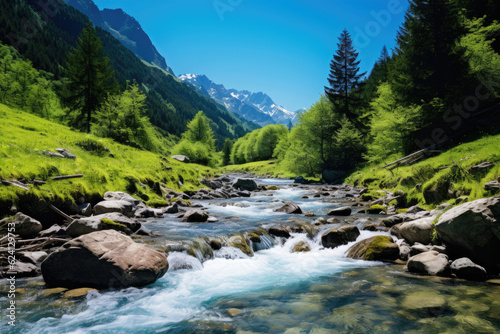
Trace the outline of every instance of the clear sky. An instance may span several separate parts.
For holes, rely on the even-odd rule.
[[[390,49],[394,47],[397,29],[402,24],[409,0],[139,0],[93,0],[99,8],[120,8],[136,18],[177,75],[189,73],[204,74],[217,83],[224,84],[226,88],[266,92],[278,104],[292,111],[309,107],[319,99],[327,82],[330,61],[337,48],[338,38],[343,29],[347,28],[355,40],[355,44],[360,54],[362,71],[370,71],[384,44]]]

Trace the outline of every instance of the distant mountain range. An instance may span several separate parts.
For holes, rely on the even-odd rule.
[[[212,81],[205,75],[191,74],[186,74],[179,76],[180,80],[193,86],[201,93],[212,98],[226,107],[229,111],[242,116],[246,119],[261,126],[265,126],[271,124],[283,124],[288,125],[291,121],[292,125],[298,122],[298,112],[302,112],[302,109],[296,112],[289,111],[278,105],[267,95],[261,92],[257,93],[253,93],[245,90],[239,91],[232,89],[227,89],[221,84],[217,84]]]
[[[108,9],[100,10],[92,0],[64,0],[67,4],[73,7],[89,17],[94,24],[109,32],[126,47],[140,58],[149,63],[153,64],[170,73],[174,74],[172,70],[167,64],[165,58],[159,53],[154,45],[137,20],[120,9]]]

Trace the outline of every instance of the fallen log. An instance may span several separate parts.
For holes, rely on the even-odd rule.
[[[28,191],[30,189],[25,185],[23,185],[19,183],[9,181],[5,180],[1,180],[1,183],[8,186],[11,185],[15,186]]]
[[[81,178],[85,175],[81,174],[76,174],[78,175],[72,175],[62,176],[52,177],[51,179],[55,181],[71,179],[77,178]]]
[[[58,214],[64,218],[69,222],[73,222],[74,220],[74,219],[57,208],[51,204],[50,203],[49,207]]]

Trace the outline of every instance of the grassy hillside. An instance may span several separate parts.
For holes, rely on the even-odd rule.
[[[260,161],[237,165],[231,165],[220,168],[221,173],[250,173],[255,175],[272,177],[283,178],[295,178],[297,175],[288,171],[274,161]]]
[[[423,204],[431,208],[439,203],[431,201],[425,194],[431,192],[446,193],[450,190],[453,194],[452,198],[448,198],[448,202],[455,203],[455,197],[464,196],[471,200],[494,195],[494,193],[484,190],[484,184],[500,178],[500,135],[482,137],[482,139],[459,145],[439,155],[410,166],[399,167],[390,171],[379,166],[368,166],[350,176],[345,182],[355,185],[367,187],[374,190],[383,189],[394,191],[400,189],[404,191],[410,204]],[[483,162],[490,162],[495,165],[489,169],[475,171],[470,168]]]
[[[163,201],[157,182],[163,186],[177,190],[194,190],[200,186],[198,179],[207,176],[213,175],[215,171],[207,167],[191,164],[182,164],[178,162],[147,151],[143,151],[119,144],[110,140],[75,132],[64,126],[0,104],[0,175],[0,179],[7,180],[15,179],[29,182],[35,179],[48,182],[40,186],[30,185],[30,190],[26,191],[17,187],[0,185],[0,212],[0,216],[5,214],[13,203],[26,202],[26,199],[43,199],[56,202],[67,201],[74,202],[80,195],[89,198],[102,196],[106,191],[125,191],[152,204]],[[77,160],[72,160],[49,157],[42,154],[42,150],[53,151],[57,148],[64,148],[77,156]],[[51,177],[55,176],[83,174],[84,178],[61,181],[52,181]],[[184,180],[182,188],[179,184],[179,180]],[[109,153],[105,148],[109,148]]]

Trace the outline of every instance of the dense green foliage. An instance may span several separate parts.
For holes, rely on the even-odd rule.
[[[128,81],[136,81],[147,97],[147,115],[152,123],[165,135],[170,134],[180,136],[186,129],[187,124],[201,109],[213,123],[217,148],[221,148],[226,138],[237,139],[247,132],[259,127],[231,113],[222,106],[196,92],[193,88],[180,82],[173,76],[156,67],[147,65],[106,31],[96,27],[96,33],[102,43],[105,55],[109,58],[119,84],[124,90]],[[67,54],[76,46],[77,38],[89,21],[87,17],[61,0],[55,0],[50,2],[34,0],[0,0],[0,41],[7,45],[14,46],[25,59],[31,59],[34,67],[54,74],[58,81],[65,73],[61,70],[66,61]]]
[[[94,114],[101,106],[108,94],[116,93],[118,89],[116,80],[113,72],[109,65],[110,60],[104,55],[101,42],[95,33],[92,23],[89,23],[83,30],[77,42],[77,47],[68,54],[68,58],[65,69],[65,74],[66,78],[63,89],[63,100],[70,110],[70,124],[77,128],[90,133],[92,121],[95,119]]]
[[[255,161],[261,161],[271,159],[280,140],[288,135],[288,128],[284,125],[269,125],[261,129],[256,130],[248,134],[241,138],[233,145],[230,157],[230,161],[233,163],[238,164]]]
[[[147,108],[146,101],[146,97],[135,83],[129,85],[124,93],[120,94],[109,95],[101,107],[95,114],[95,122],[93,127],[93,131],[97,136],[110,138],[120,143],[156,152],[161,152],[165,149],[160,141],[162,137],[151,124],[147,116],[145,116]]]
[[[216,164],[214,135],[208,119],[201,110],[188,125],[187,130],[182,136],[182,138],[178,145],[174,149],[174,153],[187,156],[193,162],[204,165],[214,165]]]
[[[36,70],[29,61],[26,61],[11,47],[6,46],[0,43],[0,103],[26,111],[48,119],[59,119],[63,114],[59,99],[54,90],[54,85],[51,75],[45,72],[41,72]]]
[[[499,102],[500,60],[498,37],[500,33],[500,23],[494,20],[500,8],[496,1],[442,0],[412,0],[403,25],[397,35],[397,46],[392,54],[384,47],[369,76],[361,81],[363,74],[359,74],[358,52],[354,49],[348,31],[342,32],[338,49],[331,63],[331,70],[328,78],[330,86],[325,88],[326,95],[300,116],[298,124],[274,146],[273,156],[277,162],[276,170],[313,176],[328,170],[348,172],[367,164],[378,165],[396,160],[406,155],[425,148],[449,149],[464,140],[473,140],[485,135],[498,133],[499,127],[498,107],[489,108]],[[232,158],[233,163],[246,163],[258,160],[255,153],[257,135],[253,132],[234,144]]]

